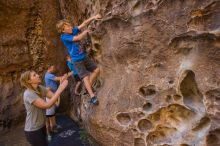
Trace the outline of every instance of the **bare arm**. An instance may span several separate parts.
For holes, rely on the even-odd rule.
[[[56,102],[57,108],[59,106],[60,102],[60,97],[58,97],[58,100]]]
[[[54,80],[56,81],[60,81],[62,77],[62,76],[58,77],[55,77]]]
[[[64,74],[63,76],[57,77],[54,78],[55,81],[59,81],[67,79],[69,77],[68,74]]]
[[[66,80],[64,80],[60,85],[56,92],[55,93],[55,94],[49,90],[48,89],[47,96],[47,97],[51,99],[47,102],[44,100],[40,98],[38,98],[33,102],[33,106],[34,105],[39,108],[43,109],[47,109],[50,108],[54,103],[55,105],[55,103],[64,89],[65,89],[68,84],[68,81]]]
[[[73,36],[73,41],[80,41],[87,36],[87,33],[91,31],[87,29],[87,30],[84,31],[80,34],[74,37]]]
[[[80,30],[89,24],[92,20],[96,19],[100,19],[102,17],[100,16],[102,15],[98,14],[94,16],[89,18],[90,19],[85,20],[82,24],[78,26],[78,30],[79,28]]]
[[[70,77],[73,73],[73,71],[67,73],[67,77]]]

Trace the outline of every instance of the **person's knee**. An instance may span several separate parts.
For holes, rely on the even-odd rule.
[[[90,77],[89,76],[85,76],[83,79],[84,84],[86,85],[90,85]]]
[[[97,74],[101,73],[100,72],[100,68],[98,67],[93,71]]]
[[[84,83],[85,82],[89,80],[89,76],[88,75],[84,77],[83,78]]]

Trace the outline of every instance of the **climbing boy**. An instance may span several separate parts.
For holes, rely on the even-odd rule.
[[[102,19],[100,14],[98,14],[84,21],[81,25],[73,27],[72,26],[68,21],[64,20],[60,20],[57,24],[56,26],[59,33],[61,33],[61,40],[67,49],[77,71],[79,76],[83,81],[86,88],[91,98],[89,102],[92,104],[96,105],[98,104],[98,100],[93,91],[91,85],[92,87],[93,82],[96,78],[100,72],[100,70],[97,66],[92,60],[88,58],[81,45],[80,46],[80,41],[82,41],[87,35],[90,31],[89,29],[85,29],[84,31],[80,33],[80,29],[81,30],[91,22],[94,20]]]

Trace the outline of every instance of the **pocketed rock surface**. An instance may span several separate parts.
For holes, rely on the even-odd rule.
[[[215,146],[220,145],[220,128],[219,121],[220,75],[220,2],[213,0],[122,0],[94,0],[69,0],[61,1],[47,1],[47,7],[40,1],[36,1],[41,9],[37,12],[42,14],[39,20],[37,13],[31,13],[32,8],[30,4],[24,5],[19,5],[20,1],[2,2],[0,6],[5,8],[4,15],[14,12],[7,9],[12,8],[19,17],[11,18],[0,17],[4,21],[14,25],[9,26],[3,23],[0,25],[1,33],[5,33],[8,37],[0,37],[4,42],[1,46],[1,56],[7,60],[0,63],[1,77],[1,93],[1,104],[11,104],[17,112],[15,115],[22,115],[19,111],[22,102],[20,98],[21,91],[17,81],[20,72],[26,67],[40,69],[45,67],[46,62],[52,60],[59,62],[56,56],[61,56],[63,49],[54,27],[56,20],[62,18],[68,18],[76,25],[94,14],[101,13],[103,20],[91,23],[97,28],[91,35],[92,39],[92,45],[97,49],[96,58],[101,70],[101,85],[96,88],[100,106],[92,106],[88,104],[89,97],[85,95],[80,98],[72,96],[75,105],[71,110],[72,118],[81,122],[92,136],[103,146],[192,146]],[[45,38],[51,42],[51,48],[45,42]],[[54,38],[58,46],[52,48]],[[63,65],[60,70],[66,70]],[[53,53],[46,52],[51,50]]]

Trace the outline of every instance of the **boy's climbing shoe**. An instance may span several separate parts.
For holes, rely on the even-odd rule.
[[[94,105],[98,105],[99,103],[99,102],[96,96],[95,96],[91,98],[89,102]]]

